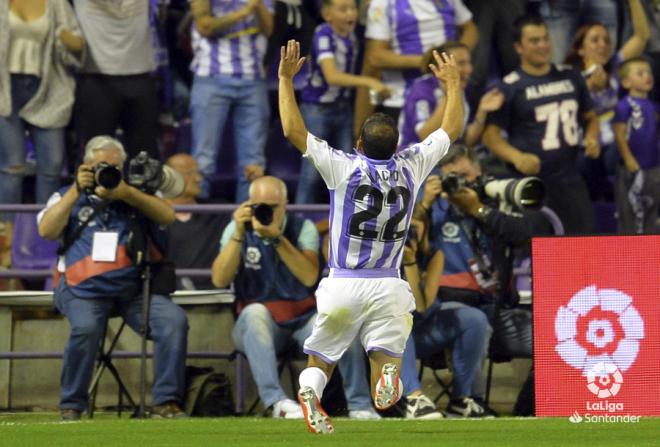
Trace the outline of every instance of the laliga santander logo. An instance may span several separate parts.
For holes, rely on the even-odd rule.
[[[580,371],[587,377],[589,390],[600,398],[606,398],[617,394],[623,381],[621,371],[625,372],[632,366],[638,354],[640,342],[644,337],[644,323],[638,311],[632,304],[632,297],[616,289],[598,289],[594,284],[577,292],[566,305],[559,308],[555,320],[555,334],[558,342],[555,349],[564,362]]]
[[[587,374],[588,383],[586,388],[599,398],[603,399],[616,396],[620,389],[623,382],[623,377],[620,370],[613,364],[600,362],[591,368]]]

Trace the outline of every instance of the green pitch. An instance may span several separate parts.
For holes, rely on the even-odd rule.
[[[606,423],[572,424],[567,418],[545,419],[516,419],[417,421],[390,419],[379,421],[356,421],[339,418],[334,419],[335,434],[325,436],[308,434],[304,422],[261,418],[246,418],[190,419],[173,421],[157,420],[133,420],[102,415],[93,420],[69,423],[60,423],[56,414],[0,414],[0,445],[4,447],[15,446],[64,446],[68,447],[133,446],[147,447],[156,446],[250,447],[261,446],[293,446],[302,447],[319,445],[373,447],[404,446],[408,447],[441,446],[563,446],[596,447],[615,446],[660,446],[660,418],[643,418],[638,424]]]

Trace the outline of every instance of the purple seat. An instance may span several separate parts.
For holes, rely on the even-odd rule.
[[[55,264],[57,260],[57,254],[58,242],[45,240],[39,236],[35,213],[16,213],[15,218],[12,247],[12,267],[19,269],[39,270],[44,269],[51,269]]]

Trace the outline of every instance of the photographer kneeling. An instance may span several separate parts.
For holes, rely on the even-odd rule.
[[[493,342],[515,357],[533,357],[531,309],[518,306],[518,296],[512,285],[512,255],[515,247],[526,247],[533,234],[552,234],[550,224],[540,212],[532,209],[541,205],[543,193],[542,184],[534,179],[488,181],[483,177],[478,158],[472,149],[461,145],[453,145],[439,164],[443,177],[430,176],[425,186],[422,206],[430,213],[432,250],[426,273],[424,288],[425,294],[443,302],[455,302],[481,309],[487,316],[493,331]],[[473,395],[481,398],[484,390],[473,389]],[[517,212],[502,212],[498,208],[514,208]],[[474,385],[482,385],[478,379]]]
[[[100,342],[109,316],[119,314],[136,333],[141,329],[143,300],[141,275],[144,246],[138,248],[138,241],[151,238],[155,252],[164,247],[158,244],[164,235],[162,227],[174,221],[175,211],[163,200],[126,183],[120,174],[127,156],[120,142],[108,136],[99,136],[90,140],[85,149],[84,162],[77,171],[74,184],[55,193],[38,216],[39,234],[46,239],[62,239],[58,269],[61,276],[55,289],[54,302],[57,309],[65,315],[71,324],[71,334],[64,353],[60,404],[62,420],[78,420],[88,404],[88,391]],[[149,311],[149,330],[154,343],[153,368],[154,372],[152,416],[168,418],[183,417],[184,377],[188,327],[185,312],[165,295],[152,293]],[[149,166],[135,162],[138,179],[151,171]]]

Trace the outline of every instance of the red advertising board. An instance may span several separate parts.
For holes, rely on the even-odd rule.
[[[535,238],[532,243],[532,252],[536,409],[537,416],[616,415],[660,416],[660,236],[624,236]]]

